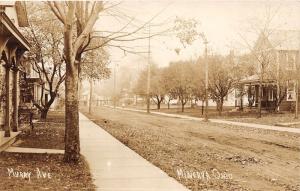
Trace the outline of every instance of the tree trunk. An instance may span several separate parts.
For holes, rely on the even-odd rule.
[[[184,112],[184,107],[185,105],[183,101],[182,100],[182,104],[181,111]]]
[[[297,119],[298,119],[298,115],[299,103],[299,81],[297,78],[296,83],[296,95],[295,110],[295,114],[294,118]]]
[[[82,104],[81,100],[82,102],[82,81],[83,80],[79,79],[79,82],[78,95],[79,93],[78,97],[80,104]]]
[[[223,100],[221,100],[218,107],[219,116],[223,115],[222,114],[223,108]]]
[[[138,104],[137,94],[135,97],[135,105],[139,105]]]
[[[157,109],[160,110],[161,102],[162,101],[158,101],[157,104]]]
[[[89,81],[90,85],[90,89],[89,104],[89,114],[91,114],[92,110],[92,104],[93,90],[93,84],[92,80]]]
[[[167,104],[168,105],[168,109],[170,109],[170,99]]]
[[[202,100],[202,104],[201,111],[203,117],[204,111],[204,100]]]
[[[261,82],[260,82],[258,90],[258,101],[257,114],[257,118],[261,118],[261,98],[262,86]]]
[[[244,107],[243,106],[243,94],[241,92],[240,99],[240,111],[243,111]]]
[[[79,130],[78,97],[78,64],[76,63],[66,63],[66,68],[65,91],[65,148],[64,161],[67,162],[78,162],[80,157],[80,149]]]
[[[50,108],[54,101],[55,101],[56,97],[57,94],[53,92],[51,93],[50,94],[50,99],[46,104],[44,107],[40,106],[41,105],[35,104],[35,105],[39,110],[41,113],[40,118],[41,120],[45,120],[47,117],[48,112]]]
[[[218,100],[217,103],[217,111],[219,116],[221,116],[220,106],[220,102]]]
[[[46,120],[49,109],[50,108],[45,108],[41,110],[41,113],[40,117],[42,120]]]

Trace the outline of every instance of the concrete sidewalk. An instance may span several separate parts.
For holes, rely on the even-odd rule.
[[[264,129],[269,130],[279,131],[295,133],[300,133],[300,129],[299,128],[295,128],[283,127],[279,126],[265,125],[253,123],[248,123],[231,121],[219,119],[209,119],[210,122],[232,125],[239,126],[254,128]],[[203,118],[193,117],[184,115],[172,114],[165,113],[161,112],[151,112],[151,114],[159,115],[164,116],[177,118],[191,120],[199,121],[203,121]],[[145,113],[145,111],[143,110],[134,109],[118,107],[116,108],[128,111],[140,112]]]
[[[187,191],[188,189],[169,176],[164,172],[124,145],[86,117],[80,113],[80,131],[81,153],[86,159],[89,165],[97,190],[104,191],[164,191],[168,190],[177,191]]]
[[[269,130],[279,131],[295,133],[300,133],[300,129],[298,128],[294,128],[282,127],[278,126],[266,125],[251,123],[237,122],[224,120],[214,119],[210,119],[211,122],[226,124],[240,126],[254,128],[264,129]]]

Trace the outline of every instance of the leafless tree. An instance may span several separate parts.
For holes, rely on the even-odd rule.
[[[93,90],[94,82],[97,81],[109,78],[111,73],[110,69],[108,67],[109,62],[109,58],[108,53],[102,48],[98,48],[100,49],[93,50],[85,53],[83,57],[80,69],[80,81],[84,79],[89,81],[90,87],[90,93],[89,108],[89,112],[90,114],[92,110],[93,94]]]
[[[226,97],[233,90],[235,86],[239,81],[240,79],[238,67],[234,64],[230,58],[214,56],[215,57],[210,58],[209,67],[210,71],[209,90],[209,94],[211,99],[217,103],[217,109],[219,113],[219,115],[221,115],[223,110],[223,105]]]
[[[177,62],[171,63],[167,69],[165,75],[168,80],[169,78],[167,87],[169,87],[169,92],[171,95],[175,95],[179,100],[181,104],[181,111],[184,112],[184,110],[185,106],[192,96],[193,83],[193,79],[195,75],[193,75],[194,70],[193,69],[193,65],[194,64],[189,61],[181,61]]]
[[[156,15],[140,26],[129,32],[124,32],[127,26],[131,24],[134,18],[129,20],[128,23],[123,26],[117,31],[112,31],[107,35],[102,36],[100,31],[100,36],[93,32],[93,28],[98,18],[99,14],[106,11],[112,7],[116,6],[119,4],[108,5],[101,1],[88,2],[78,1],[77,2],[71,1],[64,1],[60,2],[54,1],[47,2],[47,3],[56,17],[60,20],[63,25],[64,35],[64,58],[66,65],[66,71],[65,86],[66,90],[65,94],[66,100],[65,99],[66,111],[65,155],[64,159],[68,162],[77,162],[79,158],[80,145],[79,140],[79,129],[78,106],[78,75],[83,53],[88,51],[106,46],[114,46],[128,52],[136,53],[136,51],[132,51],[124,48],[123,46],[116,44],[108,44],[112,42],[127,42],[136,40],[149,38],[149,35],[138,36],[132,36],[140,31],[158,15]],[[90,43],[96,38],[99,38],[103,41],[93,47],[89,47]],[[156,33],[151,36],[157,35]]]
[[[81,61],[83,52],[90,43],[90,38],[93,27],[98,18],[99,13],[104,10],[103,2],[94,2],[90,4],[90,2],[75,2],[71,1],[65,2],[59,2],[55,1],[53,2],[47,2],[52,11],[61,22],[63,24],[64,36],[64,59],[66,64],[65,91],[65,111],[66,115],[65,130],[65,151],[64,160],[67,162],[78,162],[80,155],[79,129],[78,102],[78,82],[79,68]]]
[[[41,119],[46,119],[48,111],[50,107],[58,96],[58,92],[61,85],[65,79],[65,70],[63,56],[63,52],[62,48],[63,40],[62,31],[59,30],[60,26],[58,22],[56,22],[55,17],[51,17],[50,13],[42,3],[38,4],[31,3],[27,4],[29,16],[29,27],[24,30],[25,35],[31,44],[32,45],[31,50],[28,54],[32,68],[38,75],[39,79],[42,89],[41,96],[39,101],[34,101],[34,105],[38,108],[41,113]],[[50,98],[49,100],[45,100],[45,94],[49,94]]]
[[[158,111],[159,110],[161,106],[161,104],[164,100],[167,92],[164,85],[162,72],[163,72],[161,68],[158,68],[158,66],[154,64],[151,64],[151,77],[150,79],[151,83],[150,92],[150,96],[157,106]],[[146,96],[146,89],[143,87],[145,86],[144,84],[147,78],[147,70],[143,70],[140,74],[138,81],[138,82],[135,87],[134,90],[138,95],[141,95]]]

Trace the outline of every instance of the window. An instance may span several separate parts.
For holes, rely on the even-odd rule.
[[[274,89],[272,88],[270,88],[268,92],[268,101],[273,101],[274,99]]]
[[[294,81],[288,81],[287,84],[288,82],[287,89],[287,101],[293,101],[297,100],[294,98],[296,98],[295,83]]]
[[[296,65],[296,56],[293,52],[293,54],[287,52],[286,54],[287,70],[294,70]]]

